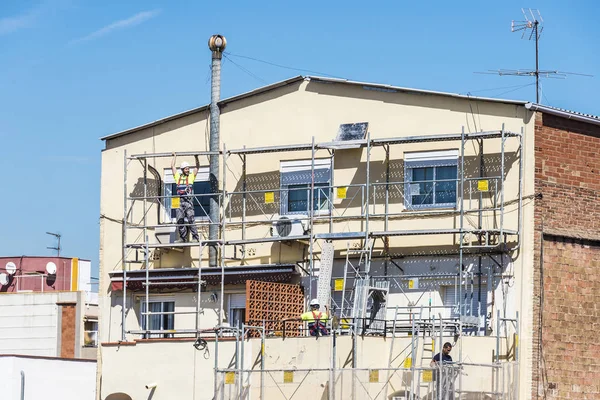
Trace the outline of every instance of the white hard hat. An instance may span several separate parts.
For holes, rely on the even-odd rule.
[[[189,167],[191,165],[187,162],[182,162],[180,166],[181,170],[182,169]]]
[[[318,299],[314,298],[316,299],[312,299],[309,304],[311,306],[319,306],[319,302]]]

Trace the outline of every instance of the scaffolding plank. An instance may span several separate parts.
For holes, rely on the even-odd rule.
[[[327,241],[322,244],[321,256],[317,289],[317,297],[320,305],[326,305],[329,307],[331,288],[331,279],[335,248],[333,242]]]

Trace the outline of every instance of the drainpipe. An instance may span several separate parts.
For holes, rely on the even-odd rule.
[[[25,375],[24,371],[21,370],[20,372],[21,378],[21,389],[20,400],[24,400],[25,398]]]
[[[220,98],[220,86],[221,64],[222,54],[226,46],[226,40],[224,36],[218,35],[214,35],[210,37],[208,44],[209,48],[212,52],[212,68],[211,91],[210,116],[210,152],[218,152],[220,149],[219,126],[220,120],[220,111],[218,105]],[[220,212],[219,207],[219,182],[220,178],[219,163],[219,154],[211,154],[209,169],[211,192],[209,214],[209,240],[217,240],[219,236],[219,216]],[[217,247],[214,243],[209,246],[209,267],[217,267]]]

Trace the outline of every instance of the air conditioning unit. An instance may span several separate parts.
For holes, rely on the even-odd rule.
[[[307,216],[305,215],[288,215],[286,216],[277,216],[274,220],[272,224],[272,237],[288,237],[301,236],[305,234],[306,230]]]
[[[155,229],[155,235],[158,242],[162,244],[167,244],[174,243],[178,238],[179,240],[179,235],[175,226],[160,226]]]

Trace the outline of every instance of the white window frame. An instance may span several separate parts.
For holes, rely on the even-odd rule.
[[[233,314],[233,310],[243,309],[245,313],[247,312],[246,307],[246,292],[239,292],[237,293],[229,293],[227,298],[228,302],[228,321],[230,326],[234,328]],[[242,296],[244,301],[243,308],[239,300]],[[232,301],[235,299],[237,301]]]
[[[404,153],[404,174],[405,178],[404,191],[404,205],[407,210],[414,210],[444,208],[456,208],[461,197],[458,188],[458,156],[459,154],[457,149],[449,150]],[[412,195],[413,181],[412,176],[413,169],[420,168],[434,168],[433,187],[433,196],[435,196],[435,185],[437,181],[435,175],[436,171],[435,167],[443,167],[450,166],[456,167],[457,171],[456,192],[456,197],[455,202],[450,203],[418,204],[412,204]]]
[[[99,324],[97,318],[86,318],[84,321],[84,342],[83,346],[86,347],[97,347],[98,343],[98,328]],[[85,330],[85,325],[86,323],[95,324],[95,329],[89,330]],[[85,341],[85,334],[88,334],[88,336],[91,340],[91,344],[86,344]]]
[[[171,210],[170,203],[172,197],[178,197],[177,195],[173,196],[173,193],[168,192],[169,186],[176,183],[172,172],[171,168],[165,168],[163,176],[163,196],[171,195],[171,198],[163,198],[164,202],[163,201],[162,207],[164,211],[164,220],[168,223],[177,223],[177,217],[171,217]],[[195,182],[210,182],[209,167],[199,167],[196,177]],[[208,221],[210,217],[206,216],[195,216],[195,221]],[[182,174],[181,169],[177,168],[177,173]],[[169,207],[166,207],[167,201],[169,202]]]
[[[175,297],[173,296],[150,296],[148,299],[148,303],[161,303],[161,310],[165,307],[162,304],[167,303],[173,303],[173,312],[177,311]],[[139,309],[140,310],[139,317],[140,317],[139,322],[140,329],[144,331],[144,326],[146,315],[144,315],[144,305],[146,302],[145,296],[138,297],[140,302]],[[174,336],[171,334],[150,334],[147,338],[169,338]],[[175,329],[175,314],[171,314],[173,315],[173,329]],[[168,314],[163,314],[164,311],[159,312],[161,313],[154,314],[163,316]],[[161,330],[168,330],[162,327]],[[162,317],[161,319],[161,324],[162,326]]]
[[[288,188],[292,185],[311,185],[312,159],[307,160],[293,160],[280,162],[280,215],[307,215],[310,211],[308,206],[306,210],[300,211],[288,211]],[[329,198],[326,199],[326,206],[322,209],[314,210],[314,215],[328,215],[331,211],[332,200],[331,197],[333,191],[331,187],[332,177],[332,158],[314,159],[315,184],[321,184],[325,183],[329,189]],[[307,201],[310,203],[310,193]]]

